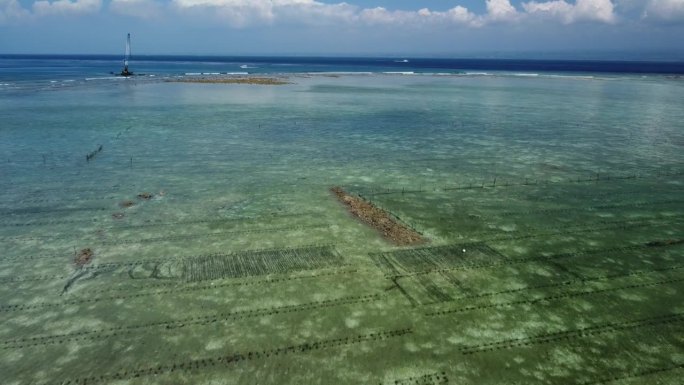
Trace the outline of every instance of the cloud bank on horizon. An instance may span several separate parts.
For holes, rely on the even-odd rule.
[[[642,33],[659,32],[661,37],[668,35],[662,28],[672,28],[681,32],[684,25],[684,0],[454,0],[449,6],[433,9],[402,2],[395,8],[379,6],[372,0],[351,0],[347,2],[308,0],[0,0],[0,34],[5,27],[18,32],[38,27],[47,30],[65,23],[78,26],[79,20],[97,17],[110,27],[132,25],[165,28],[175,25],[181,28],[199,27],[220,29],[225,32],[250,29],[267,28],[273,34],[298,28],[315,28],[318,33],[342,34],[353,35],[354,29],[365,34],[397,32],[403,34],[412,33],[428,36],[430,31],[440,34],[490,30],[500,35],[509,31],[523,39],[526,31],[530,38],[543,39],[535,34],[552,31],[579,35],[584,28],[619,35],[621,30]],[[590,41],[585,44],[573,44],[578,47],[591,47]],[[671,46],[676,49],[678,39],[673,39]],[[0,37],[0,53],[4,39]],[[420,45],[420,39],[416,38],[414,43]],[[484,36],[485,32],[472,32]]]

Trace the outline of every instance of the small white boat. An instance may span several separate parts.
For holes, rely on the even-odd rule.
[[[130,52],[130,33],[128,33],[127,36],[126,46],[124,59],[123,61],[124,67],[120,74],[120,76],[128,77],[133,75],[133,73],[129,71],[128,64],[129,66]]]

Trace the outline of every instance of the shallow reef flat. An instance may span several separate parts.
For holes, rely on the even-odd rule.
[[[620,80],[579,82],[563,79],[318,76],[281,87],[229,87],[161,82],[28,93],[23,98],[0,96],[0,111],[5,117],[0,144],[0,366],[2,384],[78,385],[221,384],[678,384],[684,376],[684,158],[681,146],[683,89],[664,80]]]
[[[261,85],[283,85],[292,83],[285,78],[265,77],[206,77],[186,77],[175,79],[167,79],[166,82],[187,83],[214,84],[238,84]]]

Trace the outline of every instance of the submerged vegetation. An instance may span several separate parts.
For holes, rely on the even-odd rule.
[[[79,251],[79,252],[75,254],[74,261],[75,266],[79,268],[91,263],[94,256],[94,253],[92,249],[88,248],[84,248]]]
[[[101,145],[99,145],[97,149],[91,152],[86,155],[86,161],[88,162],[92,160],[103,150],[103,146]]]
[[[153,198],[155,196],[151,193],[147,192],[142,192],[137,195],[138,198],[142,200],[149,200]]]
[[[421,234],[404,224],[400,223],[399,219],[393,217],[387,212],[358,196],[351,195],[345,192],[341,187],[337,186],[329,189],[347,208],[350,213],[374,229],[381,233],[383,237],[396,244],[401,246],[422,244],[428,241]]]
[[[678,384],[684,372],[684,198],[684,156],[674,143],[681,135],[682,88],[659,79],[610,81],[486,76],[338,76],[301,77],[290,87],[229,87],[137,82],[135,77],[108,88],[93,85],[4,100],[1,149],[8,160],[0,163],[0,245],[0,383],[59,385],[169,384],[476,385]],[[82,155],[96,142],[108,149],[86,164]]]

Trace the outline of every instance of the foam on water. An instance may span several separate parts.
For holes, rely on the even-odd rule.
[[[102,77],[89,77],[84,79],[84,80],[89,81],[99,81],[104,80],[108,81],[115,80],[125,80],[130,79],[129,77],[121,76],[104,76]]]
[[[356,71],[326,71],[324,72],[309,72],[305,74],[310,75],[321,75],[325,76],[325,75],[348,76],[367,76],[376,74],[372,72]]]

